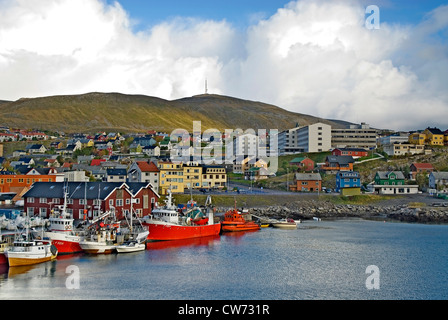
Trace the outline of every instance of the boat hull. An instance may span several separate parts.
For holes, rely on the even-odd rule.
[[[223,222],[222,227],[222,231],[225,232],[231,232],[248,231],[252,231],[261,229],[260,225],[251,222],[243,223],[227,223]]]
[[[178,240],[211,236],[218,235],[221,230],[221,224],[219,223],[208,225],[203,225],[181,226],[168,224],[144,223],[142,224],[147,227],[149,232],[147,239],[149,241],[157,241]]]
[[[288,229],[297,229],[297,224],[293,223],[274,223],[271,225],[275,228]]]
[[[81,242],[80,245],[83,251],[89,254],[110,254],[116,251],[116,246],[103,243],[93,242]]]
[[[118,246],[116,247],[116,251],[119,253],[128,253],[133,252],[144,251],[146,247],[146,246],[144,243],[133,246]]]
[[[49,261],[56,259],[57,255],[53,255],[42,257],[14,257],[10,255],[8,258],[9,267],[22,266],[37,264]]]
[[[80,245],[82,238],[78,236],[72,236],[67,234],[55,232],[48,232],[43,235],[52,240],[52,242],[56,247],[58,249],[59,255],[79,253],[84,251],[83,250]]]
[[[7,264],[8,264],[8,259],[6,255],[4,253],[0,253],[0,265]]]

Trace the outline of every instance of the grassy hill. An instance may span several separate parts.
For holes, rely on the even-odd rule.
[[[221,131],[225,129],[247,128],[260,129],[277,129],[281,130],[294,127],[297,122],[303,125],[315,123],[319,121],[330,124],[335,127],[341,127],[340,123],[302,114],[290,112],[276,106],[263,103],[216,95],[201,95],[170,101],[154,97],[139,95],[128,95],[117,93],[89,93],[81,95],[70,95],[20,99],[12,102],[0,103],[0,125],[23,128],[55,131],[60,130],[68,133],[77,132],[95,132],[99,130],[126,132],[139,132],[151,129],[170,132],[174,129],[179,128],[192,132],[193,121],[201,121],[203,130],[210,128],[215,128]]]

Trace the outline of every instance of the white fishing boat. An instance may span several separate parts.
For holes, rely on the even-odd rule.
[[[139,234],[136,239],[131,239],[127,241],[126,241],[122,244],[116,246],[115,248],[118,253],[127,253],[131,252],[144,251],[146,248],[146,240],[149,233],[148,231]]]
[[[58,252],[57,248],[52,244],[51,240],[43,240],[31,239],[29,228],[29,219],[26,223],[26,230],[25,234],[20,234],[18,238],[14,241],[12,245],[6,249],[4,253],[8,260],[9,267],[32,265],[56,259]]]
[[[79,244],[82,250],[87,253],[92,254],[109,254],[114,252],[116,247],[116,230],[115,226],[104,228],[102,225],[101,229],[92,234],[88,237],[81,241]]]
[[[31,265],[40,263],[56,259],[58,251],[55,246],[51,244],[51,241],[37,240],[33,240],[29,241],[25,240],[18,240],[13,243],[13,245],[4,252],[8,259],[8,263],[10,267],[19,266]]]
[[[276,228],[289,229],[296,229],[297,227],[297,222],[294,220],[289,218],[287,219],[282,219],[277,221],[271,222],[271,225]]]

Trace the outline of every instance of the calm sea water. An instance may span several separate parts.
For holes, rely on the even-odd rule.
[[[448,298],[448,226],[382,222],[359,220],[336,220],[338,221],[303,222],[296,231],[266,228],[256,232],[231,234],[191,241],[150,243],[144,252],[98,256],[83,255],[61,256],[55,261],[24,268],[3,268],[0,272],[0,300],[11,299],[67,299],[200,300],[355,300],[359,299],[388,300],[444,300]],[[376,266],[375,271],[366,273],[368,266]],[[73,281],[75,275],[79,275],[79,282]],[[367,289],[372,284],[377,285],[376,289]]]

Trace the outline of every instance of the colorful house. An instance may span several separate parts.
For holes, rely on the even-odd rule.
[[[410,144],[421,145],[425,145],[426,135],[422,132],[415,132],[410,134],[408,139]]]
[[[29,174],[21,174],[17,175],[13,174],[0,175],[0,192],[14,192],[19,193],[25,188],[30,187],[33,183],[38,182],[55,182],[58,176],[54,174],[47,175],[43,175],[39,173],[31,173]],[[35,170],[34,168],[29,170]]]
[[[352,156],[337,156],[331,155],[333,156],[327,156],[325,163],[321,168],[326,171],[353,171],[353,166],[354,160]]]
[[[291,191],[302,192],[317,192],[322,190],[322,179],[320,174],[318,173],[300,173],[296,172],[294,178],[294,184],[290,185],[289,187]]]
[[[434,168],[431,163],[412,163],[410,167],[410,178],[412,179],[416,179],[417,174],[421,173],[428,174],[429,174],[434,171]]]
[[[344,195],[355,195],[360,194],[361,182],[361,177],[359,172],[349,171],[341,171],[336,174],[336,186],[335,191],[340,193]]]
[[[297,157],[289,162],[289,165],[294,165],[298,167],[298,171],[311,171],[314,169],[315,165],[314,161],[307,157]]]
[[[362,148],[337,148],[332,151],[332,155],[337,156],[350,156],[354,158],[354,159],[368,156],[368,151]]]
[[[376,173],[375,178],[373,183],[368,185],[368,188],[373,192],[380,194],[414,194],[418,193],[418,185],[405,185],[405,178],[404,174],[400,171],[380,171]]]
[[[429,128],[425,129],[423,133],[425,134],[426,140],[425,138],[425,143],[431,145],[444,145],[444,134],[440,129],[436,128]]]

